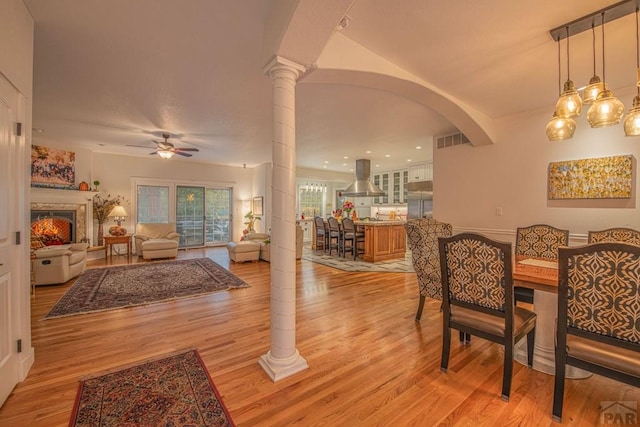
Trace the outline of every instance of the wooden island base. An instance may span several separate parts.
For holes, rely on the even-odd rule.
[[[357,221],[356,225],[364,227],[365,233],[365,250],[362,259],[367,262],[378,262],[404,258],[406,250],[406,234],[404,226],[404,221],[377,221],[373,222],[361,221]]]

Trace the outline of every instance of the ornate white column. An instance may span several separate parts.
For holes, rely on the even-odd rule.
[[[295,139],[295,87],[298,76],[305,70],[303,66],[276,56],[265,66],[265,71],[273,80],[273,147],[272,152],[273,170],[272,174],[271,265],[271,320],[271,346],[269,351],[259,359],[259,363],[274,382],[308,368],[306,360],[301,356],[296,348],[296,269],[295,246],[296,233],[295,214],[295,170],[296,166]]]

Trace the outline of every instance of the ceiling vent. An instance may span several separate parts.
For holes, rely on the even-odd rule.
[[[453,134],[435,137],[436,145],[437,149],[445,148],[465,144],[470,144],[469,139],[462,133],[458,132]]]

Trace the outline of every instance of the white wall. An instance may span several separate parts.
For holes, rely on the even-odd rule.
[[[131,202],[133,198],[131,183],[131,177],[158,179],[169,179],[179,182],[188,182],[196,184],[210,184],[233,188],[234,204],[233,240],[239,240],[243,226],[242,201],[252,199],[252,190],[253,170],[249,168],[244,168],[183,161],[174,158],[167,160],[158,158],[136,157],[97,153],[92,153],[91,174],[90,183],[97,179],[101,182],[99,189],[101,195],[123,195]],[[86,165],[80,165],[77,157],[76,172],[79,178]],[[122,224],[130,228],[133,222],[129,221]],[[94,240],[98,232],[94,229]]]
[[[546,223],[561,228],[569,229],[575,243],[580,243],[581,238],[589,231],[618,226],[623,226],[640,229],[640,213],[637,207],[636,197],[625,200],[597,200],[547,201],[547,177],[549,162],[631,154],[637,159],[640,155],[640,138],[625,137],[622,125],[592,130],[586,120],[586,111],[577,120],[577,129],[574,138],[559,142],[549,142],[545,135],[545,127],[551,116],[553,106],[547,111],[531,113],[517,117],[511,117],[497,122],[498,136],[494,145],[479,147],[467,145],[434,150],[434,217],[451,223],[457,229],[485,229],[508,235],[518,227],[539,223]],[[638,191],[639,178],[636,171],[634,193]],[[503,216],[496,216],[496,207],[502,207]],[[630,105],[631,96],[622,99],[626,106]]]

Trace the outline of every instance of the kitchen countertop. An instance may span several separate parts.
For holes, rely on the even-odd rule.
[[[396,225],[403,225],[407,222],[404,220],[358,220],[354,222],[357,225],[383,226]]]

